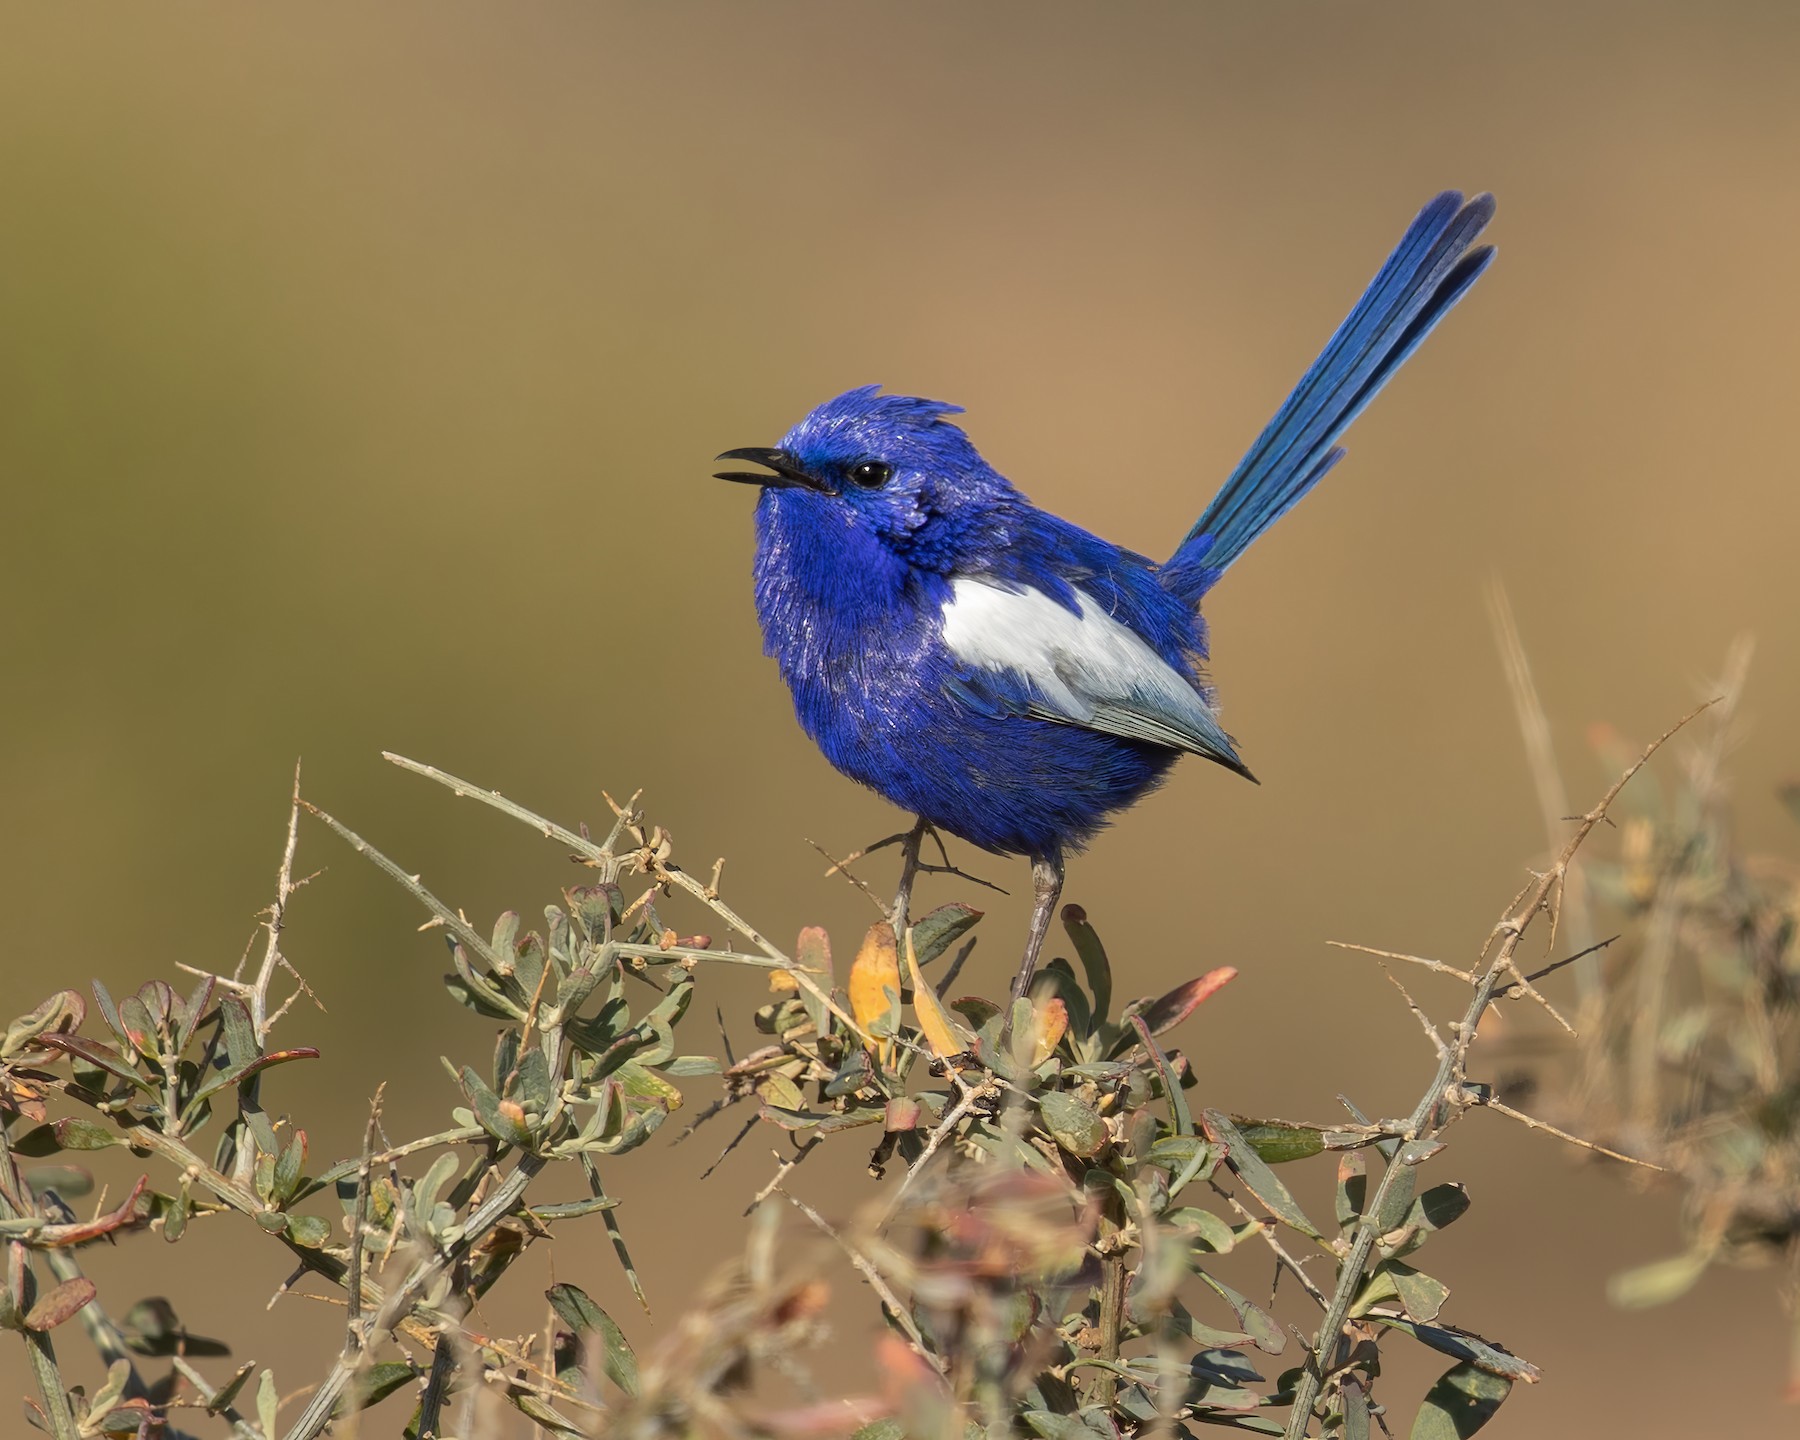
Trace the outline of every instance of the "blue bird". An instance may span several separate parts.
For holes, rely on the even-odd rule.
[[[1197,754],[1253,780],[1220,718],[1203,666],[1209,652],[1199,602],[1244,550],[1343,458],[1335,442],[1491,262],[1493,248],[1473,244],[1495,211],[1491,196],[1438,195],[1420,213],[1335,335],[1168,560],[1160,565],[1041,510],[985,461],[951,417],[960,407],[862,386],[814,409],[773,448],[737,448],[718,457],[764,467],[717,477],[757,485],[755,599],[765,643],[791,690],[800,723],[836,768],[915,815],[907,878],[927,824],[993,852],[1031,857],[1034,911],[1014,994],[1025,994],[1062,887],[1065,855],[1080,850],[1109,817],[1158,785],[1181,753]]]

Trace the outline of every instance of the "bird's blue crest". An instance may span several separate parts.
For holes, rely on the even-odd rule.
[[[780,448],[794,456],[807,470],[832,481],[860,461],[881,461],[893,467],[905,490],[908,479],[914,492],[929,478],[934,503],[950,498],[963,482],[985,482],[992,474],[962,429],[947,418],[964,412],[960,406],[921,397],[881,393],[878,384],[854,388],[815,408],[785,435]]]
[[[961,406],[920,397],[881,393],[879,383],[853,388],[815,408],[783,438],[782,448],[802,456],[828,450],[835,459],[860,446],[878,452],[883,445],[904,437],[968,446],[969,442],[960,427],[950,423],[947,417],[964,413]]]

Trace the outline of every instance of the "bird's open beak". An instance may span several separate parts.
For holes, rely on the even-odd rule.
[[[805,471],[790,453],[780,449],[763,447],[744,447],[723,452],[715,459],[749,461],[767,468],[770,473],[736,471],[716,473],[715,478],[773,488],[807,488],[825,492],[829,487],[821,480]]]

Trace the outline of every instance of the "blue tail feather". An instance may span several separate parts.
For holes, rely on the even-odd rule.
[[[1421,212],[1342,325],[1185,538],[1164,570],[1165,583],[1176,593],[1196,600],[1262,532],[1303,497],[1343,455],[1335,442],[1492,261],[1493,248],[1472,244],[1495,212],[1492,197],[1484,194],[1465,204],[1459,191],[1436,196]]]

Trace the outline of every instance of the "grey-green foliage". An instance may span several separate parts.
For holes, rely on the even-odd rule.
[[[369,1119],[363,1150],[323,1164],[313,1158],[282,1068],[315,1052],[272,1045],[282,895],[258,976],[209,976],[183,996],[155,979],[124,999],[64,991],[10,1025],[0,1043],[0,1232],[15,1242],[0,1318],[34,1345],[34,1421],[71,1440],[166,1415],[169,1435],[214,1422],[241,1440],[309,1440],[349,1410],[409,1396],[360,1433],[431,1433],[464,1398],[498,1394],[547,1435],[661,1438],[729,1425],[769,1436],[817,1422],[814,1412],[763,1413],[743,1381],[762,1366],[794,1377],[821,1336],[825,1287],[847,1253],[891,1331],[876,1357],[887,1387],[863,1435],[1190,1436],[1205,1430],[1356,1436],[1410,1421],[1417,1440],[1472,1434],[1534,1367],[1452,1322],[1450,1293],[1420,1262],[1471,1205],[1461,1185],[1429,1174],[1450,1121],[1491,1093],[1466,1074],[1466,1039],[1440,1046],[1439,1074],[1411,1120],[1312,1123],[1233,1115],[1205,1102],[1175,1031],[1212,1024],[1232,969],[1219,966],[1161,996],[1121,1001],[1106,947],[1082,910],[1064,910],[1065,955],[1050,954],[1030,995],[1008,1004],[938,993],[975,940],[980,912],[956,903],[913,919],[904,936],[873,926],[840,981],[825,932],[811,927],[787,950],[676,862],[669,838],[626,805],[599,841],[428,767],[402,763],[523,821],[589,867],[529,929],[512,911],[481,929],[336,819],[312,813],[417,899],[445,942],[447,995],[498,1027],[492,1055],[449,1058],[446,1127],[402,1142]],[[602,1181],[684,1104],[696,1076],[715,1097],[699,1118],[739,1105],[793,1146],[745,1229],[744,1257],[646,1359],[631,1344],[632,1323],[566,1283],[548,1294],[562,1328],[548,1353],[489,1337],[464,1319],[528,1248],[595,1233],[642,1297],[626,1241],[631,1219]],[[208,1377],[219,1356],[166,1306],[133,1309],[121,1325],[78,1273],[79,1245],[145,1228],[179,1242],[197,1216],[247,1219],[316,1279],[353,1300],[341,1356],[296,1411],[274,1412],[302,1380],[244,1368]],[[797,1194],[795,1167],[823,1143],[865,1146],[887,1189],[882,1211],[836,1228]],[[711,969],[723,965],[760,969],[772,993],[733,1028],[756,1036],[738,1060],[682,1052],[679,1036]],[[117,1210],[84,1223],[63,1206],[80,1152],[125,1144],[144,1157],[152,1177]],[[78,1313],[116,1368],[92,1400],[63,1387],[49,1341]],[[1448,1369],[1424,1399],[1386,1393],[1379,1358],[1387,1336],[1441,1353]],[[1477,970],[1466,1033],[1509,984],[1509,949]],[[1310,1209],[1283,1167],[1334,1166],[1331,1214]],[[1238,1288],[1246,1254],[1285,1272],[1280,1310]],[[531,1191],[547,1172],[577,1177],[586,1198],[543,1203]],[[746,1198],[715,1180],[699,1199],[728,1224]],[[743,949],[682,930],[705,914]],[[831,1235],[830,1264],[797,1240],[817,1228]],[[201,1410],[166,1411],[178,1378]],[[68,1287],[37,1294],[36,1268]]]

